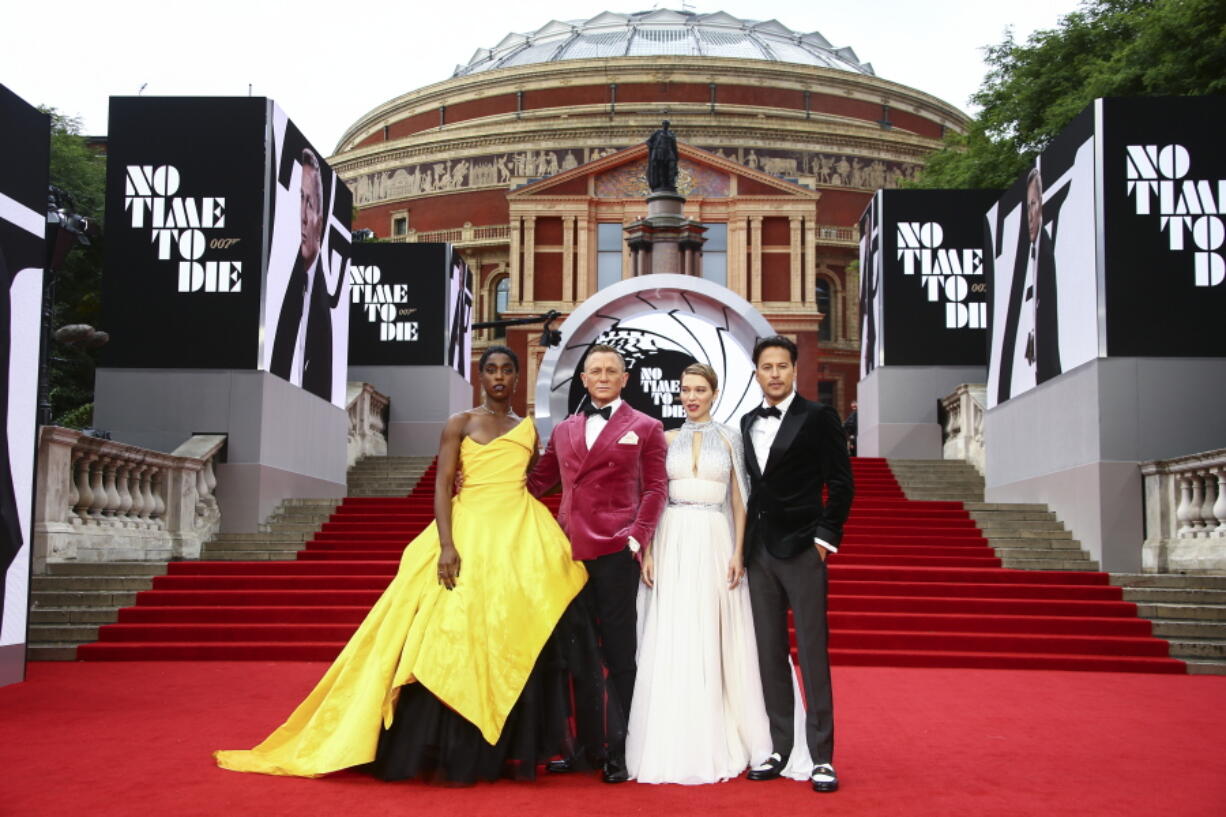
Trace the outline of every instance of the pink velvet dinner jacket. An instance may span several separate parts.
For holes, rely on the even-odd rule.
[[[666,445],[661,422],[623,403],[612,415],[589,451],[585,442],[586,416],[574,414],[555,427],[546,449],[528,478],[527,488],[535,497],[545,494],[561,481],[563,495],[557,519],[571,542],[574,559],[591,559],[619,551],[627,546],[630,537],[647,547],[667,501]]]

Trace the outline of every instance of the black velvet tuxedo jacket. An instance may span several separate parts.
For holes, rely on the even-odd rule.
[[[750,480],[745,537],[746,562],[760,546],[776,558],[791,558],[814,546],[814,539],[819,538],[838,548],[854,492],[854,485],[842,422],[834,408],[808,401],[797,394],[783,417],[764,469],[760,469],[753,446],[752,425],[759,420],[753,411],[741,418],[747,470]],[[823,502],[823,488],[827,488],[827,498]]]

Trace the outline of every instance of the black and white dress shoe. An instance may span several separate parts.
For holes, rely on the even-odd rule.
[[[813,789],[817,792],[827,793],[837,791],[839,786],[838,779],[832,764],[815,764],[810,776],[810,781]]]
[[[760,764],[751,768],[746,779],[753,781],[759,781],[777,779],[781,774],[786,764],[781,754],[775,751]]]
[[[548,772],[556,774],[569,773],[576,770],[576,765],[574,760],[568,756],[563,758],[556,758],[548,761],[546,768]]]

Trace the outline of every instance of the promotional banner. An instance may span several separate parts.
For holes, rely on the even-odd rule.
[[[988,402],[989,408],[1096,357],[1099,346],[1097,224],[1095,209],[1095,140],[1093,112],[1087,108],[1053,142],[987,212],[985,234],[991,308],[990,323]]]
[[[987,296],[983,262],[982,215],[999,196],[999,191],[961,190],[878,190],[861,220],[861,365],[862,377],[878,365],[985,365],[986,359]]]
[[[451,283],[450,246],[440,243],[390,243],[364,242],[353,245],[350,272],[349,365],[450,365],[450,327],[454,304],[449,296]]]
[[[450,307],[448,329],[448,364],[471,383],[472,314],[474,301],[473,292],[473,275],[457,252],[452,255],[450,263],[449,288]]]
[[[37,390],[47,206],[50,126],[49,117],[23,101],[5,87],[0,85],[0,367],[0,410],[3,414],[0,429],[0,648],[26,642],[35,445]]]
[[[279,107],[265,98],[162,98],[116,97],[111,100],[108,144],[106,253],[103,283],[104,324],[112,336],[102,355],[103,366],[122,368],[265,369],[339,406],[344,402],[347,339],[348,265],[352,200],[350,192]]]
[[[1221,137],[1226,127],[1226,98],[1204,97],[1105,99],[1099,101],[1105,270],[1106,352],[1109,356],[1226,356],[1226,159]]]
[[[272,137],[269,167],[269,245],[263,319],[264,332],[261,367],[343,408],[348,366],[349,276],[351,237],[352,194],[280,108],[270,102]]]
[[[589,399],[580,377],[587,350],[594,344],[612,345],[625,357],[630,378],[621,396],[633,407],[661,420],[667,430],[681,426],[687,415],[680,401],[680,382],[682,370],[694,361],[711,365],[719,378],[719,391],[712,409],[713,419],[737,427],[741,416],[761,403],[762,394],[755,378],[751,355],[756,339],[775,334],[769,323],[751,305],[723,286],[691,276],[656,274],[622,281],[605,288],[583,303],[561,324],[562,345],[550,348],[542,362],[536,389],[536,415],[546,429],[580,408]]]
[[[107,154],[106,242],[102,293],[104,320],[111,338],[99,357],[107,367],[256,369],[258,363],[261,290],[265,251],[265,204],[267,100],[259,98],[111,98]]]
[[[991,331],[988,394],[990,408],[1097,357],[1189,357],[1226,356],[1226,334],[1221,327],[1226,304],[1226,163],[1215,135],[1226,122],[1226,102],[1220,97],[1099,99],[1082,111],[987,213],[985,262],[989,282]]]

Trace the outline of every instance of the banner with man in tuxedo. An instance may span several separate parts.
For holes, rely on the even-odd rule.
[[[0,649],[25,643],[29,572],[30,514],[32,507],[37,388],[43,270],[46,260],[45,241],[50,129],[49,117],[24,102],[9,90],[0,85]],[[12,672],[7,661],[0,661],[0,683],[21,678],[21,667]]]

